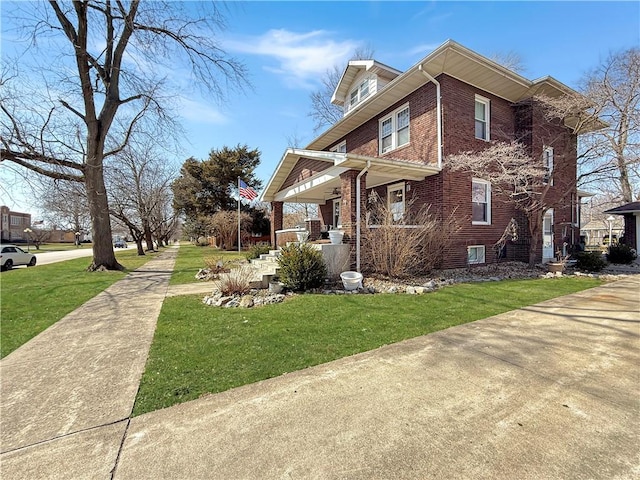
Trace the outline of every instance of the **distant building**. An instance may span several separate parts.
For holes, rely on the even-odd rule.
[[[27,228],[31,228],[31,214],[11,211],[7,206],[0,206],[0,230],[2,242],[27,242],[27,234],[23,231]]]

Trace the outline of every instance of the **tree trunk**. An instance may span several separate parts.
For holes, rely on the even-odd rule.
[[[134,239],[136,240],[137,252],[139,256],[145,256],[144,247],[143,249],[142,241],[142,237]]]
[[[533,212],[527,216],[529,228],[530,241],[529,260],[529,268],[535,268],[537,257],[537,252],[541,239],[541,232],[544,212],[539,211],[537,212]]]
[[[151,229],[147,220],[143,220],[143,224],[144,238],[146,243],[147,249],[147,251],[155,251],[154,247]]]
[[[117,262],[113,248],[112,235],[109,212],[109,208],[104,181],[102,163],[102,150],[89,142],[89,146],[93,146],[89,153],[85,170],[86,188],[91,218],[93,241],[93,261],[87,270],[92,271],[102,268],[109,270],[121,270],[125,268]]]

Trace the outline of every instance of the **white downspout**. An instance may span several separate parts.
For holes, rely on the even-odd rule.
[[[440,84],[437,80],[424,70],[421,63],[418,67],[419,71],[425,75],[428,79],[430,81],[434,83],[436,87],[437,116],[437,128],[438,150],[438,162],[437,164],[438,168],[442,168],[442,149],[443,145],[442,136],[442,116],[441,97],[441,93]]]
[[[369,170],[371,164],[370,160],[367,160],[367,163],[364,169],[357,175],[356,182],[356,201],[357,199],[356,209],[356,271],[360,273],[361,254],[360,256],[361,233],[361,185],[360,180],[363,175]]]

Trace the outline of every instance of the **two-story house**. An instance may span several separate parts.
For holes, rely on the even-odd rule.
[[[451,268],[496,261],[490,250],[514,216],[521,225],[519,241],[506,249],[508,259],[528,261],[529,242],[525,218],[507,203],[498,202],[490,184],[469,174],[450,171],[442,164],[447,155],[485,149],[494,141],[518,140],[526,145],[532,158],[537,159],[554,174],[550,197],[555,200],[545,214],[537,255],[539,260],[550,259],[565,244],[577,243],[579,234],[578,199],[575,183],[576,178],[577,136],[569,126],[547,121],[535,112],[529,99],[540,93],[555,97],[573,90],[550,77],[531,81],[453,41],[447,41],[404,73],[373,60],[350,61],[331,100],[344,108],[344,117],[303,149],[287,149],[262,194],[262,200],[272,202],[272,244],[278,245],[277,231],[282,229],[283,203],[318,203],[322,224],[342,228],[352,244],[352,265],[359,266],[360,237],[368,227],[365,213],[369,194],[373,189],[398,212],[403,212],[410,198],[417,207],[426,204],[443,219],[453,213],[459,217],[462,227],[453,242],[443,268]]]

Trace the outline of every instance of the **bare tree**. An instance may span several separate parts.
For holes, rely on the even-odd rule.
[[[171,186],[174,176],[166,166],[166,161],[156,149],[152,138],[148,138],[146,143],[133,142],[112,159],[106,169],[106,175],[110,193],[111,215],[127,228],[136,243],[139,255],[144,255],[142,241],[146,242],[146,250],[150,251],[154,250],[154,237],[158,239],[159,230],[165,230],[167,224],[173,221],[173,212],[168,212],[168,207],[172,204]]]
[[[496,52],[492,55],[489,58],[495,62],[512,71],[521,74],[523,74],[526,70],[522,57],[517,51],[509,50],[511,51]]]
[[[61,50],[47,53],[50,64],[36,66],[48,72],[43,98],[37,98],[43,84],[29,85],[30,78],[18,73],[10,93],[4,95],[1,107],[1,159],[53,178],[85,183],[91,216],[93,239],[93,262],[89,268],[121,269],[113,252],[108,200],[104,176],[104,160],[123,151],[140,121],[153,115],[160,121],[169,122],[172,117],[165,109],[167,80],[185,68],[204,90],[221,98],[223,86],[242,86],[245,69],[222,50],[216,41],[216,34],[224,25],[224,17],[217,2],[188,5],[176,2],[141,2],[137,0],[77,0],[68,4],[52,0],[40,9],[32,3],[17,4],[14,21],[22,21],[34,44],[43,36],[50,36],[48,44]],[[3,73],[3,91],[9,78]]]
[[[578,159],[580,172],[584,182],[593,183],[600,189],[611,191],[613,186],[619,202],[627,203],[635,200],[640,194],[640,49],[632,48],[625,51],[610,54],[602,64],[586,74],[582,81],[581,94],[571,93],[557,98],[539,97],[547,106],[547,117],[552,118],[563,118],[573,125],[575,132],[585,132],[580,137],[580,146]]]
[[[483,151],[466,152],[447,156],[444,165],[454,171],[465,171],[476,177],[489,181],[492,187],[492,192],[499,201],[513,205],[527,217],[530,239],[529,266],[534,267],[541,236],[544,214],[549,208],[553,208],[565,196],[550,195],[555,169],[550,175],[541,160],[536,161],[528,154],[525,146],[517,141],[509,142],[496,142]],[[571,192],[567,189],[566,196]],[[571,183],[574,188],[576,183]]]
[[[76,232],[90,232],[90,215],[84,183],[72,182],[60,180],[48,181],[45,185],[43,191],[40,196],[41,200],[41,207],[47,223],[60,229]]]
[[[343,112],[342,108],[331,103],[331,98],[347,65],[335,65],[328,69],[320,80],[321,84],[320,88],[310,94],[311,104],[311,110],[308,115],[315,121],[314,131],[317,132],[327,126],[332,125],[338,121],[343,117]],[[363,47],[356,49],[350,60],[359,60],[372,59],[374,54],[374,49],[368,45]]]

